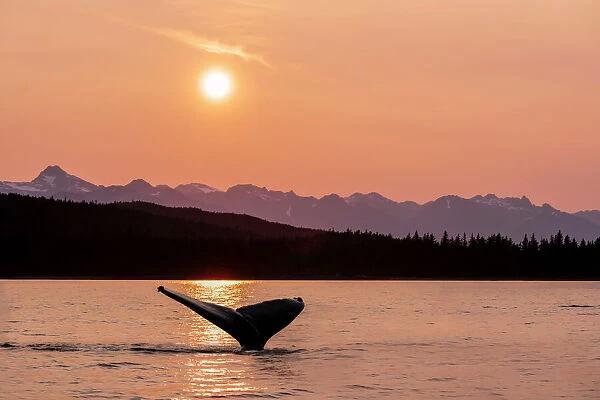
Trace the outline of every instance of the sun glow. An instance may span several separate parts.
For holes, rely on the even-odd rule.
[[[206,72],[201,76],[199,84],[200,84],[200,89],[206,98],[213,101],[221,101],[229,97],[233,90],[233,83],[229,74],[222,70],[218,69],[214,69]]]

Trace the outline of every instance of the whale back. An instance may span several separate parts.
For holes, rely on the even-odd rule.
[[[290,324],[300,313],[304,308],[304,304],[301,300],[293,299],[277,299],[263,302],[238,308],[236,311],[246,318],[256,329],[265,343],[274,335]]]

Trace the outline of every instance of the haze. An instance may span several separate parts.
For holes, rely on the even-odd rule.
[[[3,1],[0,5],[0,179],[29,181],[43,166],[56,163],[86,179],[107,184],[145,178],[151,182],[173,184],[196,181],[223,188],[245,182],[306,194],[346,193],[377,191],[393,199],[423,201],[445,194],[471,195],[491,192],[501,195],[528,195],[535,202],[546,202],[567,210],[600,208],[600,132],[600,73],[600,2],[577,0],[501,0],[443,2],[430,0],[355,1],[197,1],[185,0],[133,2],[113,1]],[[198,92],[198,76],[212,67],[229,71],[236,82],[235,92],[225,102],[207,102]]]

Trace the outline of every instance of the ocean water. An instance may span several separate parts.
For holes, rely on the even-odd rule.
[[[446,398],[473,399],[600,399],[600,282],[461,282],[203,281],[0,281],[0,398],[11,399],[116,398],[155,399],[225,398],[268,398],[363,399],[367,398],[418,399]],[[293,323],[269,341],[264,351],[241,352],[236,341],[185,307],[156,292],[159,284],[204,300],[235,307],[274,298],[302,296],[307,307]]]

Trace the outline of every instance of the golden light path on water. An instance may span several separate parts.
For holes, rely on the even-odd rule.
[[[266,389],[250,383],[254,381],[250,367],[254,362],[254,357],[236,357],[230,353],[216,352],[198,357],[197,354],[190,354],[181,369],[185,374],[185,381],[189,384],[183,391],[189,393],[184,398],[197,396],[208,397],[255,393]],[[197,299],[230,307],[235,309],[243,305],[242,300],[250,297],[252,290],[252,281],[216,280],[208,281],[192,281],[180,282],[179,290]],[[239,345],[235,340],[225,332],[196,314],[190,311],[194,315],[182,326],[187,330],[190,341],[185,344],[203,347],[236,349]]]

